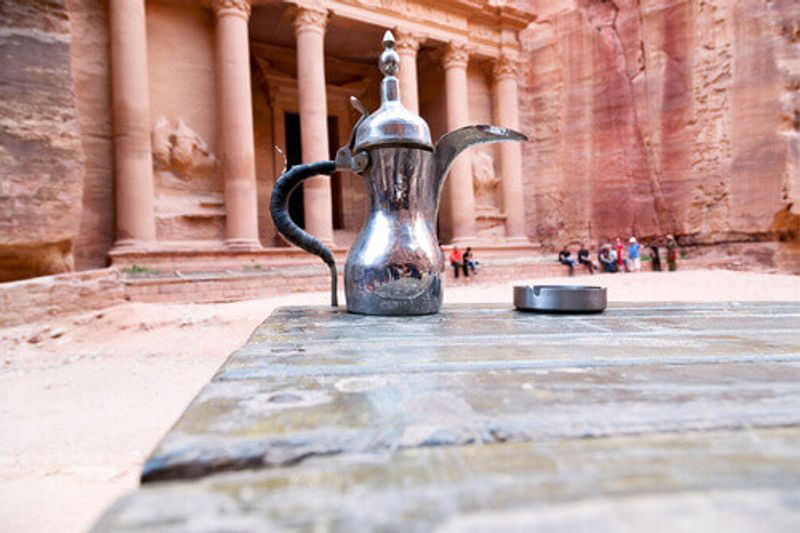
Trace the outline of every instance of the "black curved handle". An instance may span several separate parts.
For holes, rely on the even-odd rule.
[[[331,303],[332,307],[338,307],[337,288],[337,271],[334,257],[330,249],[316,238],[296,225],[291,219],[288,210],[288,202],[292,193],[304,180],[319,175],[331,175],[336,169],[334,161],[323,161],[310,164],[294,166],[278,178],[272,192],[270,204],[270,212],[277,231],[290,242],[312,254],[319,256],[329,267],[331,272]]]

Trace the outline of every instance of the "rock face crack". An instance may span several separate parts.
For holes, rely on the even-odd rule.
[[[648,132],[641,114],[651,99],[647,81],[648,76],[645,44],[642,34],[644,28],[640,2],[630,9],[635,9],[637,18],[636,33],[638,38],[633,48],[627,46],[620,30],[620,18],[628,12],[614,1],[583,0],[578,6],[588,23],[598,32],[598,36],[612,52],[612,63],[615,74],[625,83],[618,86],[624,94],[620,101],[625,102],[629,113],[631,142],[639,154],[640,167],[630,168],[628,184],[630,190],[635,190],[638,176],[643,174],[646,179],[652,210],[639,211],[638,215],[631,220],[632,226],[629,231],[640,233],[637,229],[648,228],[647,232],[658,233],[675,232],[678,228],[676,217],[663,196],[663,172],[654,148],[652,136]],[[637,85],[644,90],[643,98],[637,98]],[[653,217],[652,222],[645,219],[644,212],[652,212]],[[631,64],[631,55],[636,58],[636,62]]]
[[[675,233],[677,229],[677,222],[665,200],[662,190],[662,173],[658,160],[655,155],[651,141],[644,129],[639,114],[639,104],[636,100],[636,93],[633,80],[640,75],[647,77],[647,66],[645,44],[642,35],[644,28],[640,0],[636,1],[636,8],[638,20],[638,58],[635,75],[631,75],[632,69],[628,62],[628,56],[625,52],[624,43],[620,35],[617,23],[620,12],[619,6],[612,0],[611,4],[615,10],[613,21],[610,27],[614,38],[622,56],[625,68],[623,74],[628,83],[628,90],[632,104],[631,109],[634,130],[637,144],[642,151],[646,164],[646,171],[654,208],[658,233]],[[645,93],[645,99],[649,100],[649,95]],[[647,91],[647,83],[644,83],[645,91]]]

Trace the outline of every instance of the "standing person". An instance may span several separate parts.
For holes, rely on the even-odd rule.
[[[449,257],[450,263],[453,268],[454,275],[456,279],[459,277],[459,272],[462,268],[463,254],[456,245],[454,247]]]
[[[640,245],[635,237],[631,236],[629,240],[628,251],[628,257],[630,264],[631,271],[635,272],[639,271],[641,267],[640,250]]]
[[[624,254],[624,246],[620,238],[618,237],[615,242],[614,250],[616,254],[617,267],[618,271],[622,271],[623,269],[628,270],[627,265],[625,261]]]
[[[594,265],[590,258],[590,253],[588,249],[581,242],[580,247],[578,254],[578,260],[579,264],[583,265],[589,270],[590,274],[594,274]]]
[[[673,235],[667,235],[667,259],[668,267],[669,271],[677,271],[677,266],[678,248],[677,243]]]
[[[661,271],[660,253],[659,251],[658,242],[655,240],[653,240],[650,245],[651,265],[653,271]]]
[[[574,274],[575,260],[570,257],[571,253],[568,248],[566,244],[559,253],[558,258],[560,263],[564,265],[568,266],[569,272],[569,276],[573,276]]]

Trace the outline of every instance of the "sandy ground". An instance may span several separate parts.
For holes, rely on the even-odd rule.
[[[0,530],[7,532],[74,532],[86,530],[106,507],[122,494],[138,485],[138,473],[146,456],[231,351],[243,344],[252,330],[278,305],[326,305],[327,293],[307,293],[278,298],[217,305],[126,304],[95,313],[0,330]],[[571,278],[570,283],[594,283],[609,287],[609,301],[757,301],[800,300],[800,276],[721,271],[688,271],[672,273],[648,273]],[[446,302],[511,302],[512,285],[476,285],[471,283],[446,287]],[[566,283],[566,277],[537,280],[529,283]]]

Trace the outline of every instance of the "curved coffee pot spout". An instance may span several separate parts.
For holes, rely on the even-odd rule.
[[[437,142],[435,148],[435,167],[433,179],[437,182],[434,190],[441,191],[444,181],[451,166],[456,157],[467,148],[473,145],[507,141],[528,141],[528,137],[523,134],[506,128],[489,125],[474,125],[460,128],[444,135]]]

